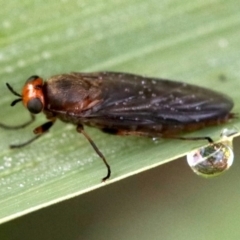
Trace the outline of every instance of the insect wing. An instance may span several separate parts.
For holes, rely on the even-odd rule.
[[[131,74],[106,72],[104,73],[95,73],[94,76],[98,76],[99,79],[102,79],[102,84],[99,86],[101,90],[101,97],[102,101],[98,108],[89,115],[90,118],[102,118],[110,120],[119,121],[123,124],[127,124],[127,121],[142,124],[163,123],[165,124],[173,122],[178,123],[192,123],[210,119],[220,118],[228,115],[233,106],[232,100],[228,97],[224,95],[205,88],[183,83],[161,79],[147,78]],[[91,74],[89,74],[87,78],[91,79]],[[125,119],[125,123],[121,121]]]

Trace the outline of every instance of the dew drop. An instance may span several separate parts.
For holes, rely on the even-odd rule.
[[[42,55],[43,59],[47,59],[51,58],[51,53],[46,51],[45,51],[41,53],[43,54]]]
[[[3,53],[0,53],[0,61],[3,61],[5,57]]]
[[[187,155],[187,161],[189,165],[196,174],[205,177],[211,177],[216,176],[222,173],[230,168],[233,162],[234,156],[233,150],[227,145],[223,143],[214,143],[212,144],[207,146],[196,150],[188,154]]]
[[[19,60],[17,63],[18,67],[24,67],[25,65],[26,64],[24,60]]]
[[[152,84],[156,84],[156,81],[154,80],[152,80]]]
[[[9,29],[10,28],[12,24],[8,21],[3,21],[2,24],[3,28]]]
[[[229,169],[232,165],[234,160],[234,154],[232,145],[233,135],[239,132],[235,129],[223,129],[221,133],[221,142],[212,143],[205,147],[200,148],[191,152],[187,154],[187,161],[193,172],[200,176],[207,178],[217,176]]]
[[[221,135],[220,135],[222,139],[231,140],[232,140],[233,135],[237,134],[238,132],[239,131],[235,128],[225,128],[221,131]]]
[[[229,43],[227,39],[220,39],[218,42],[218,44],[220,48],[224,48],[228,47]]]
[[[11,66],[6,66],[5,71],[6,73],[10,73],[14,71],[14,68]]]

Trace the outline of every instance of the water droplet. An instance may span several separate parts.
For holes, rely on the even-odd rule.
[[[234,155],[233,151],[231,147],[223,143],[213,143],[206,147],[201,148],[196,150],[192,152],[187,155],[187,161],[189,165],[196,174],[205,177],[211,177],[216,176],[229,169],[233,162],[234,156]]]
[[[233,163],[234,158],[234,154],[232,144],[233,135],[239,132],[235,129],[223,129],[221,135],[221,141],[219,142],[213,143],[199,149],[193,151],[187,154],[187,161],[192,170],[198,175],[209,178],[210,177],[217,176],[229,169]]]
[[[24,67],[25,65],[26,64],[24,60],[19,60],[17,63],[18,67]]]
[[[224,48],[228,47],[229,43],[227,39],[221,38],[223,39],[219,39],[218,44],[220,48]]]
[[[5,57],[3,53],[0,53],[0,61],[3,61]]]
[[[224,128],[221,132],[221,138],[224,139],[229,140],[230,138],[230,141],[233,136],[234,135],[238,133],[238,130],[237,129],[233,127],[234,128]]]
[[[156,81],[154,80],[152,80],[152,84],[156,84]]]
[[[46,51],[45,51],[41,53],[43,54],[42,55],[43,59],[47,59],[51,58],[51,53]]]
[[[10,28],[12,24],[8,21],[3,21],[2,24],[3,28],[7,28],[6,29]]]
[[[5,72],[8,73],[10,73],[14,71],[14,68],[11,66],[6,66],[5,68]]]

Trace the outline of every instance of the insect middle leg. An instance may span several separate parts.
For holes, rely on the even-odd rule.
[[[102,180],[103,182],[107,180],[109,177],[110,179],[111,174],[111,170],[110,166],[107,162],[106,158],[104,156],[93,141],[90,137],[84,130],[82,125],[78,125],[77,128],[77,132],[78,132],[84,135],[85,137],[89,142],[95,151],[98,155],[103,161],[105,165],[107,168],[107,174]]]

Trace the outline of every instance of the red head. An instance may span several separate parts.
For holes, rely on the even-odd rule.
[[[14,106],[17,102],[22,101],[24,106],[32,113],[35,114],[39,113],[43,110],[44,104],[44,94],[43,96],[42,88],[44,83],[42,79],[40,77],[36,76],[31,76],[26,82],[24,86],[22,91],[22,95],[21,95],[15,91],[13,89],[8,83],[6,84],[8,88],[12,93],[20,98],[17,99],[12,102],[11,106]]]

